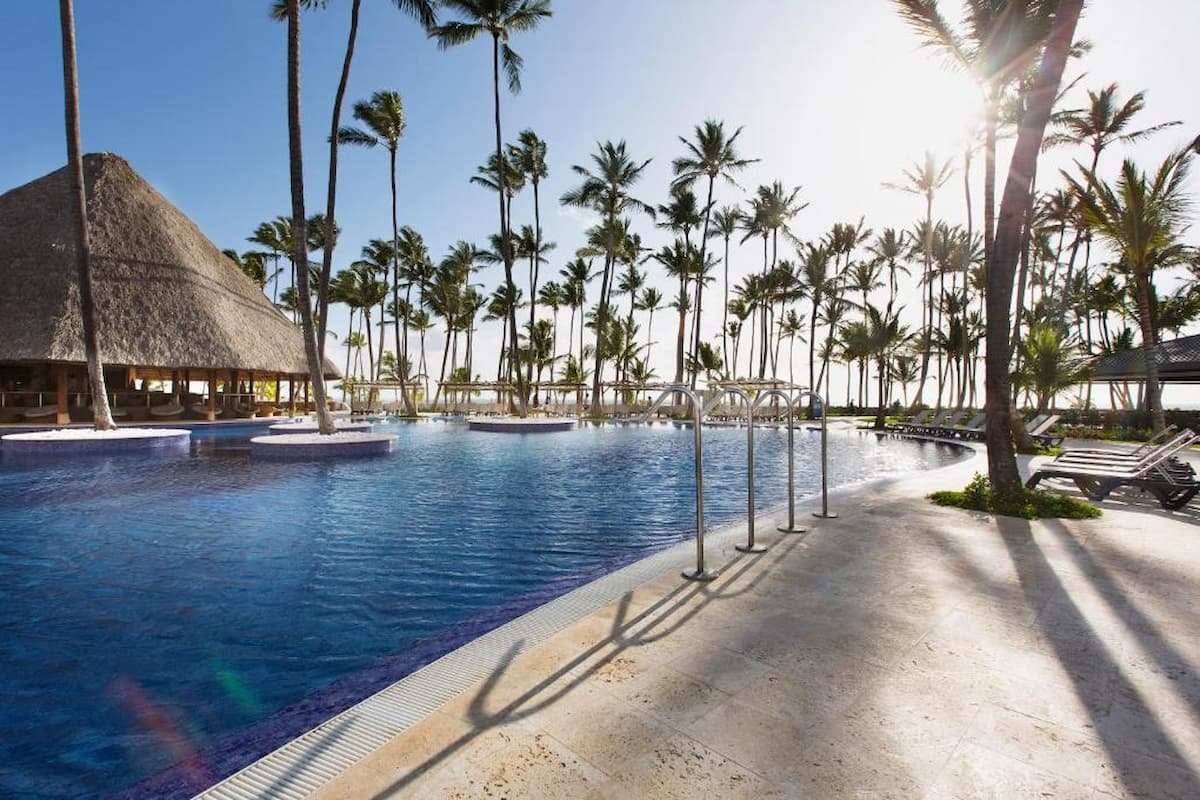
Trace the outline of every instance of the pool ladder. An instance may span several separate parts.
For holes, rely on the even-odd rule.
[[[703,421],[725,395],[734,395],[746,405],[747,439],[747,542],[735,546],[741,552],[756,553],[763,552],[768,548],[755,542],[754,451],[754,410],[769,398],[781,399],[787,407],[788,447],[788,524],[778,526],[779,531],[789,533],[805,532],[804,528],[795,525],[794,478],[794,406],[801,397],[809,396],[821,404],[821,484],[822,504],[820,512],[813,512],[816,517],[834,518],[838,515],[828,508],[826,406],[818,392],[806,389],[799,391],[794,397],[781,389],[773,388],[760,391],[754,399],[740,386],[723,386],[709,401],[707,405],[701,403],[696,391],[683,384],[674,384],[665,388],[640,419],[649,422],[653,414],[672,396],[680,395],[690,400],[694,437],[694,462],[696,494],[696,567],[682,572],[683,577],[691,580],[710,581],[717,577],[718,571],[707,568],[705,563],[702,435]]]

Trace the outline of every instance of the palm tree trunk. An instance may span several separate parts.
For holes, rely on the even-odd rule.
[[[729,239],[727,235],[724,239],[724,280],[722,325],[721,329],[722,347],[722,352],[726,365],[730,365],[727,336],[729,296]],[[736,377],[736,364],[731,364],[730,371],[731,377]]]
[[[113,430],[117,427],[111,415],[103,373],[94,301],[89,239],[86,211],[87,207],[81,143],[74,19],[72,0],[60,0],[60,16],[65,104],[65,126],[72,185],[71,199],[75,238],[75,252],[79,284],[79,301],[85,353],[92,396],[93,425],[96,431]]]
[[[932,265],[932,242],[933,238],[932,215],[932,192],[927,192],[926,197],[926,206],[924,262],[923,272],[927,287],[927,291],[923,297],[923,302],[925,306],[923,320],[925,324],[922,352],[922,361],[917,390],[914,395],[913,408],[921,401],[927,378],[931,352],[933,316]]]
[[[535,217],[535,242],[534,251],[531,258],[530,273],[530,335],[532,338],[534,325],[536,321],[537,288],[538,280],[540,248],[540,233],[539,180],[535,177],[532,181],[534,195]],[[532,380],[535,359],[531,358],[528,366],[526,395],[533,393]]]
[[[495,140],[497,163],[498,192],[500,212],[502,259],[505,272],[506,288],[514,286],[510,241],[510,228],[506,205],[507,188],[502,140],[499,77],[499,34],[493,31],[493,83]],[[508,368],[510,379],[513,370],[519,370],[518,337],[516,318],[516,302],[509,304],[508,313],[509,358]],[[525,398],[522,393],[517,393],[520,398],[520,413],[523,417],[526,412]]]
[[[596,337],[591,412],[591,417],[603,416],[603,409],[601,388],[603,362],[602,353],[602,341],[607,327],[609,286],[615,258],[611,252],[606,252],[604,269],[602,277],[601,289],[596,321]]]
[[[290,178],[292,202],[294,259],[300,267],[297,271],[300,313],[306,354],[320,434],[328,436],[336,432],[327,402],[323,363],[319,356],[315,333],[307,260],[307,243],[303,188],[303,165],[300,108],[300,29],[298,0],[288,0],[288,117]]]
[[[1153,352],[1156,341],[1151,309],[1151,289],[1148,276],[1141,269],[1135,273],[1135,285],[1138,319],[1142,337],[1142,349],[1146,379],[1145,384],[1146,404],[1151,415],[1155,434],[1162,432],[1165,428],[1165,419],[1161,402],[1161,386],[1159,380],[1159,371]]]
[[[676,372],[675,383],[684,383],[686,310],[684,303],[687,299],[686,278],[686,272],[682,272],[680,277],[679,312],[679,319],[677,333],[676,364]]]
[[[1009,372],[1011,364],[1009,313],[1025,210],[1028,206],[1032,177],[1055,96],[1060,83],[1083,0],[1060,0],[1044,53],[1038,79],[1031,93],[1027,112],[1016,141],[1000,211],[995,243],[988,262],[986,302],[987,312],[987,343],[985,380],[987,421],[986,432],[990,480],[993,486],[1014,485],[1020,481],[1013,445],[1009,383]]]
[[[346,382],[350,380],[351,349],[349,345],[350,336],[353,334],[354,314],[354,310],[352,306],[349,311],[347,345],[346,365],[343,383],[343,403],[347,398],[347,393]]]
[[[401,325],[399,299],[399,287],[400,277],[398,243],[397,194],[396,165],[396,148],[389,148],[390,164],[391,214],[393,234],[393,270],[392,281],[393,321],[397,374],[403,404],[406,416],[415,416],[416,413],[407,389],[405,371],[403,363],[406,356],[408,335],[406,319],[404,323],[403,340],[401,336]],[[382,333],[381,335],[381,352],[382,350]]]
[[[351,11],[351,20],[345,56],[333,107],[329,144],[330,148],[327,196],[326,219],[329,229],[323,249],[321,276],[318,288],[318,325],[317,336],[319,357],[324,361],[326,332],[328,325],[329,286],[331,277],[332,257],[335,244],[334,230],[336,230],[335,209],[338,160],[338,134],[341,110],[350,73],[357,33],[361,0],[353,0]]]

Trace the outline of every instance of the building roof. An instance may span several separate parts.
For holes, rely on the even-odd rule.
[[[256,371],[269,373],[308,374],[302,334],[263,294],[185,215],[138,175],[124,159],[112,154],[89,154],[83,158],[101,355],[105,365]],[[0,195],[0,362],[84,362],[73,229],[69,204],[70,178],[66,167]],[[326,376],[339,377],[338,369],[326,361]]]
[[[1200,335],[1194,335],[1160,343],[1154,346],[1153,353],[1159,372],[1159,380],[1165,382],[1200,382]],[[1118,352],[1098,358],[1094,364],[1093,381],[1143,380],[1145,376],[1145,363],[1141,347]]]

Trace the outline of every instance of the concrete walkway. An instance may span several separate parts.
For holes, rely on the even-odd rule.
[[[753,798],[1200,797],[1200,610],[1194,600],[1200,583],[1200,515],[1193,509],[1172,515],[1140,502],[1106,502],[1102,519],[1084,522],[1000,520],[930,505],[922,496],[934,488],[959,488],[983,465],[979,457],[957,467],[838,497],[841,519],[817,521],[805,535],[765,534],[770,552],[752,557],[728,551],[720,579],[700,586],[668,573],[523,654],[505,660],[486,681],[452,701],[317,793],[320,798]]]

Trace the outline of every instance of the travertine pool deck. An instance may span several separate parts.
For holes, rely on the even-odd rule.
[[[1171,514],[1127,496],[1106,503],[1100,520],[1023,522],[933,507],[922,496],[934,488],[961,487],[984,463],[978,458],[945,470],[835,495],[839,520],[813,520],[808,534],[775,534],[776,516],[759,522],[760,540],[773,546],[767,553],[748,557],[723,546],[709,556],[724,572],[713,584],[686,583],[672,570],[525,652],[498,660],[486,678],[315,793],[318,798],[690,798],[837,797],[1010,798],[1200,797],[1200,609],[1194,601],[1200,581],[1200,512],[1193,508]]]

